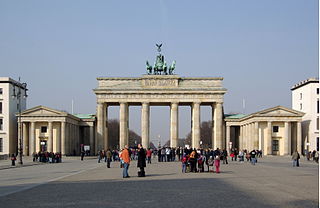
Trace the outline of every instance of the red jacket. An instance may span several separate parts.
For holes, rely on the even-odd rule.
[[[121,157],[124,162],[124,163],[128,163],[129,165],[130,161],[130,157],[128,149],[124,149],[121,154]]]

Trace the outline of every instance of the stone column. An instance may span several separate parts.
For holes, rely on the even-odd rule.
[[[267,122],[267,153],[268,155],[272,155],[272,122]]]
[[[192,108],[192,147],[195,148],[199,148],[200,146],[200,103],[193,103]]]
[[[302,154],[302,139],[301,126],[301,122],[299,122],[301,121],[297,122],[297,150],[299,154]]]
[[[66,132],[65,141],[65,155],[69,155],[70,153],[70,124],[66,122],[66,127],[65,127],[66,129],[65,134]]]
[[[90,155],[94,155],[96,150],[95,149],[94,131],[94,126],[90,126],[89,128],[90,134]]]
[[[245,123],[243,126],[243,140],[242,145],[243,143],[242,149],[244,149],[242,150],[247,149],[247,126]]]
[[[232,126],[228,125],[226,127],[226,147],[227,145],[226,149],[230,154],[230,149],[231,151],[230,147],[229,142],[230,144],[230,134],[231,130],[230,132],[231,127]]]
[[[258,128],[259,143],[259,150],[262,150],[263,151],[263,155],[266,155],[266,152],[264,152],[264,139],[262,139],[262,136],[263,132],[262,134],[263,130],[260,128]]]
[[[61,123],[61,133],[60,131],[61,137],[61,153],[62,155],[66,155],[66,123],[67,122],[63,121]]]
[[[222,135],[223,122],[222,107],[222,103],[218,102],[216,102],[214,108],[214,149],[218,148],[223,149],[224,147]]]
[[[23,152],[24,156],[28,156],[29,154],[28,148],[29,144],[27,143],[29,143],[28,139],[29,141],[28,134],[27,123],[23,122],[22,125],[23,123],[23,139],[22,137],[23,141]]]
[[[142,103],[141,114],[141,132],[142,146],[145,148],[149,148],[150,144],[149,137],[149,123],[150,107],[149,103]]]
[[[292,153],[291,146],[292,148],[292,137],[291,132],[292,130],[291,129],[292,125],[291,127],[291,122],[289,122],[288,125],[288,139],[289,137],[288,142],[288,154],[291,155]]]
[[[256,138],[255,137],[255,123],[251,123],[250,126],[250,150],[251,152],[254,148],[255,149]]]
[[[171,103],[170,114],[170,146],[173,147],[177,147],[178,145],[178,103]]]
[[[120,125],[119,129],[120,139],[120,149],[124,148],[124,146],[128,144],[128,103],[120,103]]]
[[[62,140],[61,135],[62,135],[61,132],[61,125],[59,126],[57,126],[56,137],[55,144],[54,142],[55,147],[55,151],[53,152],[60,152],[61,154],[61,138]]]
[[[96,151],[102,150],[103,146],[102,144],[104,136],[104,124],[105,118],[104,120],[104,115],[103,111],[104,111],[103,103],[98,103],[97,106],[97,128],[96,147]]]
[[[286,122],[284,124],[284,136],[283,140],[284,138],[283,142],[284,148],[283,147],[284,152],[283,150],[283,155],[288,155],[289,153],[289,124],[290,123]]]
[[[246,148],[249,152],[250,146],[250,137],[249,139],[250,135],[250,124],[247,124],[246,127],[246,147],[245,150]]]
[[[29,155],[31,156],[36,150],[35,145],[36,147],[36,143],[35,140],[36,140],[35,136],[36,138],[35,133],[35,122],[31,122],[30,128],[30,132],[28,133],[30,133],[29,146]]]
[[[242,150],[243,148],[243,125],[240,125],[240,130],[239,141],[239,145],[238,150]]]
[[[254,141],[253,145],[254,144],[253,148],[257,150],[258,148],[259,150],[259,124],[258,122],[254,122],[254,135],[253,139],[254,137]]]
[[[103,114],[104,120],[103,124],[104,126],[104,131],[103,135],[104,141],[104,148],[106,151],[109,147],[108,131],[108,106],[106,103],[103,107],[103,111],[104,115]]]
[[[53,152],[53,124],[52,122],[48,122],[48,133],[49,131],[48,141],[47,146],[48,144],[48,152]]]

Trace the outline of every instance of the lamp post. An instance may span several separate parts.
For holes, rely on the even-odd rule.
[[[21,99],[22,95],[25,99],[27,96],[27,83],[20,83],[20,76],[19,79],[19,84],[21,85],[14,85],[12,98],[16,98],[18,102],[18,108],[19,112],[18,123],[19,128],[18,130],[20,134],[18,139],[19,143],[19,147],[18,151],[19,155],[19,164],[23,165],[22,155],[23,157],[23,135],[21,123]],[[16,86],[18,87],[16,92]]]

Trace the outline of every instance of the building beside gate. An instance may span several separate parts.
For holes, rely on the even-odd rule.
[[[254,150],[262,150],[264,155],[289,155],[296,150],[301,153],[303,146],[301,137],[302,133],[301,124],[304,113],[281,106],[270,108],[248,115],[226,115],[225,119],[226,131],[226,143],[229,144],[229,149],[234,148],[241,150],[245,149],[249,151]]]
[[[293,109],[301,111],[305,113],[302,120],[302,139],[303,149],[306,150],[311,151],[315,150],[319,151],[319,79],[314,78],[310,78],[295,85],[291,88],[292,94],[292,107]]]
[[[25,86],[21,83],[8,77],[0,77],[0,159],[9,157],[7,156],[12,153],[17,154],[18,152],[18,127],[17,122],[16,113],[19,112],[19,107],[22,111],[26,109],[26,104],[27,100],[26,96],[22,95],[20,100],[14,96],[17,92],[22,91],[26,92],[27,90]]]
[[[90,146],[91,153],[94,153],[94,149],[95,131],[95,115],[72,115],[66,112],[57,110],[43,106],[39,106],[26,110],[21,113],[21,123],[23,130],[23,151],[25,155],[31,155],[35,152],[43,151],[54,152],[60,152],[64,155],[79,155],[82,147],[86,146]]]

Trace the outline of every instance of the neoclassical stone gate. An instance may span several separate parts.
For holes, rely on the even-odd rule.
[[[148,147],[150,143],[149,132],[150,121],[149,117],[150,113],[150,106],[170,106],[170,145],[176,148],[178,140],[178,116],[179,106],[191,106],[192,116],[192,147],[196,148],[200,148],[200,105],[207,105],[212,107],[212,120],[213,124],[212,143],[212,148],[225,148],[225,140],[223,137],[223,107],[224,95],[227,91],[222,85],[223,78],[215,77],[193,78],[180,77],[176,75],[153,75],[149,74],[136,78],[117,78],[105,77],[97,78],[98,82],[98,87],[94,89],[97,99],[97,134],[95,144],[95,151],[108,148],[108,106],[120,106],[120,138],[119,145],[122,149],[128,142],[128,136],[129,106],[141,106],[141,131],[142,143],[144,147]]]

